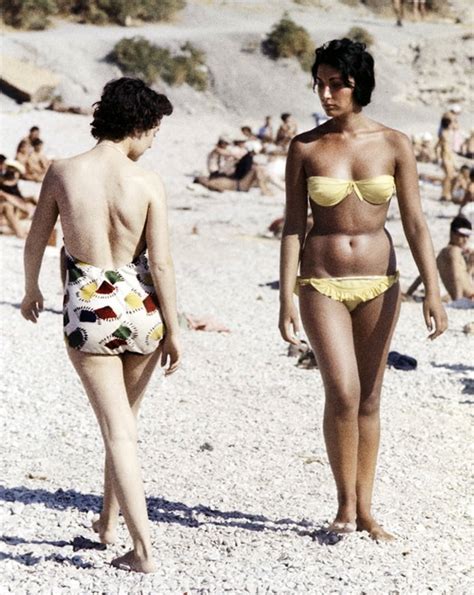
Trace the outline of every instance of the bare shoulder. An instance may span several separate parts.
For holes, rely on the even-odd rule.
[[[135,165],[140,176],[143,184],[146,189],[151,201],[157,201],[161,202],[166,200],[166,196],[165,189],[161,176],[156,172],[151,170],[145,169],[139,166]]]
[[[331,131],[327,121],[324,124],[307,131],[300,133],[293,138],[290,145],[293,149],[295,151],[303,155],[305,153],[313,149],[315,143],[325,139],[326,135]]]
[[[397,152],[404,152],[408,151],[412,152],[412,145],[411,140],[408,135],[398,130],[380,124],[383,135],[386,140],[393,148]]]

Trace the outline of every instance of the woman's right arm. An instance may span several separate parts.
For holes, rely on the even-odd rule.
[[[299,140],[295,139],[290,143],[286,167],[286,196],[285,219],[282,236],[280,262],[280,308],[279,327],[283,340],[293,344],[299,344],[296,334],[299,330],[299,318],[293,297],[300,257],[306,233],[307,215],[307,196],[306,177],[304,172],[302,147]]]
[[[178,368],[181,357],[181,351],[178,339],[179,329],[176,302],[176,293],[174,267],[170,252],[167,216],[167,203],[164,187],[158,175],[154,174],[154,190],[148,209],[146,227],[146,240],[150,270],[160,306],[160,309],[166,329],[165,337],[163,341],[161,366],[166,366],[169,357],[169,362],[166,374],[171,374]]]

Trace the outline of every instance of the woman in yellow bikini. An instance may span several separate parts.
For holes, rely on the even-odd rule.
[[[441,303],[433,247],[421,209],[415,160],[408,137],[366,117],[363,112],[375,85],[373,59],[362,44],[343,39],[332,41],[317,49],[312,74],[324,110],[331,119],[319,127],[299,135],[291,143],[287,163],[287,200],[281,252],[280,332],[285,341],[298,344],[299,318],[292,296],[296,285],[303,325],[315,353],[325,387],[324,433],[329,460],[337,487],[338,509],[330,530],[343,533],[366,529],[374,540],[387,540],[393,538],[372,517],[371,506],[380,431],[379,410],[381,389],[390,341],[399,313],[399,285],[395,254],[390,236],[384,226],[391,197],[396,190],[405,233],[425,286],[424,317],[432,340],[447,329],[447,318]],[[314,224],[305,238],[309,197]]]

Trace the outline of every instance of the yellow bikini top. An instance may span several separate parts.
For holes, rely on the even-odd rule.
[[[311,176],[307,178],[307,185],[310,198],[318,205],[324,207],[331,207],[336,205],[346,198],[353,191],[361,201],[365,201],[371,204],[378,205],[388,202],[392,196],[395,186],[394,177],[391,175],[381,175],[375,177],[354,181],[322,176]]]

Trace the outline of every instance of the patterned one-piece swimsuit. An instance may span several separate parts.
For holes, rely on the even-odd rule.
[[[104,269],[79,261],[65,250],[67,269],[63,307],[65,340],[70,347],[84,352],[109,355],[122,353],[128,351],[146,355],[154,351],[163,337],[165,331],[145,251],[130,263],[117,269]]]

